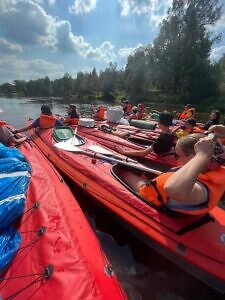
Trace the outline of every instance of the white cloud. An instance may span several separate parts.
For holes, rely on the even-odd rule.
[[[53,18],[47,15],[41,6],[29,0],[23,0],[25,1],[17,0],[7,0],[4,4],[0,3],[0,23],[1,27],[5,29],[4,31],[6,39],[12,40],[20,44],[29,45],[40,44],[43,40],[48,34],[48,29],[49,25],[53,22]]]
[[[124,16],[126,16],[132,14],[142,15],[145,14],[150,14],[151,12],[151,1],[147,0],[118,0],[121,6],[122,12],[121,10],[121,15]]]
[[[14,56],[6,56],[0,60],[0,82],[13,82],[13,80],[26,80],[35,79],[47,76],[52,79],[62,77],[65,72],[64,70],[64,66],[60,64],[54,64],[41,59],[31,60],[26,60],[18,59]]]
[[[42,5],[43,4],[43,0],[30,0],[40,5]]]
[[[38,46],[47,47],[53,51],[59,51],[63,53],[74,53],[83,57],[97,60],[110,61],[115,58],[114,47],[112,44],[106,41],[102,43],[99,47],[94,48],[81,36],[76,36],[72,31],[70,22],[65,20],[58,19],[46,14],[42,7],[30,0],[5,0],[4,5],[0,2],[0,24],[2,28],[6,28],[5,36],[8,40],[30,47],[38,45]]]
[[[225,28],[225,12],[223,12],[223,15],[222,13],[221,17],[217,22],[212,28],[214,29],[212,30],[219,31]]]
[[[48,0],[49,5],[53,5],[51,6],[55,5],[56,0]]]
[[[71,14],[80,15],[86,14],[95,9],[97,0],[75,0],[73,4],[69,7],[69,11]]]
[[[148,18],[150,23],[156,25],[158,25],[166,15],[168,9],[172,2],[172,0],[164,0],[166,1],[158,0],[117,0],[120,4],[121,8],[121,15],[124,16],[135,15],[139,16],[144,15]]]
[[[5,54],[13,54],[22,53],[22,47],[18,44],[8,42],[6,39],[2,38],[0,38],[0,53]]]
[[[121,48],[119,51],[119,55],[123,58],[125,59],[130,55],[134,54],[137,49],[143,46],[142,44],[137,45],[139,46],[133,47],[129,47]]]
[[[116,56],[114,48],[115,48],[110,42],[106,41],[105,41],[98,47],[94,49],[95,48],[90,47],[86,52],[84,55],[85,55],[85,57],[93,59],[101,60],[105,62],[115,61]]]
[[[224,53],[225,55],[225,46],[221,46],[219,47],[213,48],[211,52],[210,59],[212,61],[218,61],[223,55]]]

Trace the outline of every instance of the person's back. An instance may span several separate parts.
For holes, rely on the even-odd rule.
[[[33,129],[36,128],[45,129],[52,128],[56,126],[63,126],[63,124],[54,116],[53,115],[49,106],[45,104],[41,106],[41,112],[40,117],[34,120],[31,125],[26,126],[22,128],[18,129],[14,131],[16,133],[23,132],[33,128]]]
[[[151,146],[143,150],[129,151],[125,151],[119,148],[117,148],[118,151],[123,154],[129,156],[134,156],[143,157],[154,151],[157,154],[163,154],[168,152],[173,148],[174,144],[174,138],[169,128],[172,125],[173,115],[167,112],[165,113],[161,113],[159,117],[158,125],[161,132],[158,138],[155,140]]]
[[[159,136],[155,142],[154,141],[152,145],[153,151],[157,154],[163,154],[169,152],[173,148],[174,144],[174,139],[173,134],[169,133],[163,133],[161,132]]]

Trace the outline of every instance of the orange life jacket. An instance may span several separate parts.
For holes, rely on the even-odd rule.
[[[204,130],[198,127],[194,126],[191,133],[200,133],[204,132]]]
[[[178,138],[180,138],[188,135],[194,133],[203,133],[204,131],[204,130],[198,127],[194,126],[193,128],[189,129],[185,128],[187,129],[182,129],[176,132],[175,131],[175,136]]]
[[[6,125],[7,123],[5,121],[1,120],[0,121],[0,127]]]
[[[187,110],[185,110],[179,115],[178,119],[180,120],[184,120],[190,118],[195,118],[195,108],[191,108]]]
[[[54,127],[57,119],[55,116],[51,116],[43,114],[40,114],[40,123],[39,127],[42,129],[45,129]]]
[[[225,167],[220,166],[217,169],[208,171],[199,175],[197,180],[206,186],[209,194],[209,199],[206,207],[197,210],[192,210],[172,209],[186,214],[196,215],[206,213],[214,208],[218,203],[224,192]],[[164,206],[168,201],[168,196],[165,191],[164,188],[165,183],[167,180],[174,172],[167,172],[159,176],[148,184],[143,185],[139,190],[140,195],[147,200],[153,205],[160,207]]]
[[[100,120],[104,120],[105,108],[104,106],[100,106],[98,109],[97,113],[96,114],[96,118]]]

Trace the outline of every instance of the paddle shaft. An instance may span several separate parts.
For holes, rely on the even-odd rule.
[[[120,155],[112,153],[112,152],[107,154],[105,153],[106,154],[99,152],[101,151],[96,151],[91,149],[91,151],[95,152],[93,153],[98,153],[102,155],[104,155],[110,158],[112,157],[113,158],[129,163],[133,163],[136,164],[139,162],[128,157],[123,157]]]
[[[83,154],[87,155],[94,158],[103,159],[110,162],[116,163],[129,167],[133,168],[146,172],[150,173],[154,173],[154,174],[158,175],[162,174],[162,172],[154,169],[148,168],[142,165],[138,165],[134,163],[125,162],[115,158],[100,154],[95,152],[96,153],[89,152],[81,149],[80,148],[78,152],[79,152]]]

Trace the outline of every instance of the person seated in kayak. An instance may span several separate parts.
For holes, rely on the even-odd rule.
[[[172,124],[173,117],[171,113],[167,112],[163,113],[161,113],[159,117],[158,126],[161,131],[159,135],[156,139],[151,146],[143,150],[129,151],[125,151],[121,148],[119,147],[118,146],[117,151],[127,156],[132,156],[143,157],[154,151],[157,154],[163,154],[169,152],[173,148],[174,144],[174,139],[173,135],[170,130],[169,126],[173,125]]]
[[[41,112],[40,117],[34,120],[31,125],[23,127],[24,128],[17,129],[13,132],[16,133],[23,132],[31,129],[39,127],[41,129],[54,128],[52,127],[59,126],[63,126],[63,124],[58,120],[56,116],[53,115],[49,106],[45,104],[41,106]]]
[[[137,116],[139,120],[143,119],[144,115],[144,113],[145,105],[143,103],[139,103],[137,107]]]
[[[105,114],[106,108],[102,105],[100,105],[97,110],[92,116],[93,119],[97,121],[101,121],[105,120]]]
[[[190,104],[186,104],[184,107],[184,108],[183,112],[177,115],[178,116],[178,120],[185,120],[191,118],[195,118],[196,112],[195,113],[195,108]]]
[[[218,110],[213,110],[210,115],[210,119],[204,124],[203,128],[204,130],[208,130],[210,126],[219,124],[220,118],[220,111]]]
[[[182,125],[174,130],[173,129],[173,134],[174,134],[176,138],[180,138],[190,134],[193,133],[200,133],[204,130],[198,127],[195,119],[194,118],[190,118],[184,121],[184,125]]]
[[[138,109],[137,106],[133,106],[132,109],[132,113],[129,115],[128,120],[129,122],[133,119],[137,120],[138,118],[137,113]]]
[[[22,137],[16,136],[15,135],[7,126],[7,123],[4,121],[0,120],[0,143],[4,144],[6,146],[17,145],[22,143],[27,139],[26,137]]]
[[[171,170],[158,176],[154,179],[147,182],[140,180],[140,177],[130,171],[124,172],[123,177],[127,184],[131,186],[134,190],[138,191],[141,196],[153,206],[161,207],[165,207],[168,209],[178,211],[187,214],[200,214],[205,213],[213,209],[218,203],[225,191],[225,186],[224,182],[225,174],[225,166],[219,166],[215,169],[211,170],[208,167],[210,164],[214,151],[214,142],[212,137],[201,134],[192,134],[190,135],[179,139],[175,148],[177,159],[180,166],[179,168]],[[225,138],[225,126],[222,133]]]
[[[63,124],[73,125],[77,125],[79,120],[80,115],[77,111],[76,109],[76,105],[74,104],[69,104],[67,115],[63,122]]]
[[[143,113],[142,119],[145,120],[151,120],[151,111],[150,107],[145,107]]]
[[[123,106],[124,116],[126,116],[130,115],[132,111],[132,107],[131,103],[127,100],[125,100]]]

